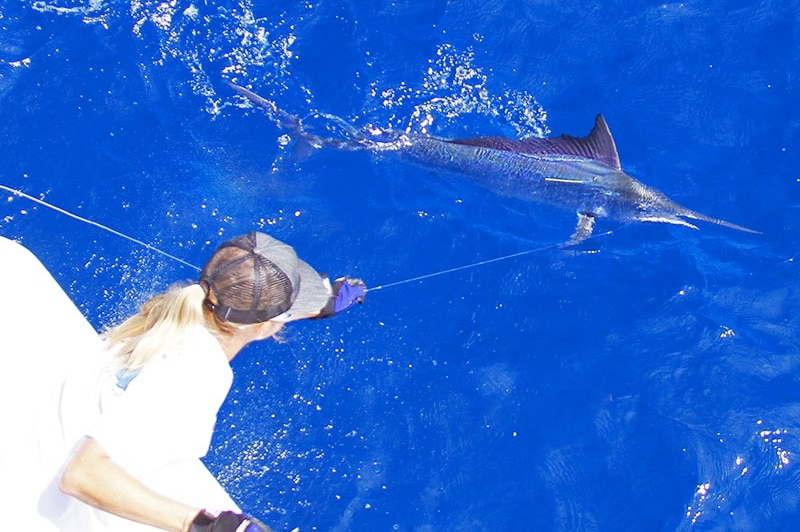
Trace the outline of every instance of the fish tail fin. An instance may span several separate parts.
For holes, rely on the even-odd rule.
[[[303,130],[300,118],[279,108],[273,101],[264,98],[245,88],[231,82],[227,82],[230,87],[256,105],[265,110],[267,115],[276,125],[293,133],[303,134]]]
[[[246,99],[265,110],[267,117],[279,127],[289,132],[298,142],[298,152],[308,152],[312,148],[318,148],[327,147],[339,149],[353,150],[369,148],[371,141],[362,132],[343,120],[335,116],[322,113],[316,113],[311,117],[323,119],[328,129],[336,128],[342,138],[324,137],[313,133],[301,118],[282,109],[274,102],[262,97],[247,89],[228,81],[229,86]]]

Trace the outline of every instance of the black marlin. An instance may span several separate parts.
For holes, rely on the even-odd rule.
[[[760,233],[754,230],[702,214],[677,204],[660,191],[646,185],[631,177],[622,170],[615,143],[604,118],[597,114],[594,127],[587,137],[562,136],[546,138],[526,138],[517,140],[494,136],[468,139],[447,139],[370,127],[359,130],[332,117],[348,136],[345,140],[320,137],[308,131],[300,119],[280,109],[273,103],[242,87],[230,84],[236,91],[267,111],[268,116],[280,126],[301,137],[313,146],[377,152],[391,152],[422,165],[458,173],[499,194],[576,210],[578,217],[577,227],[568,244],[573,244],[590,237],[596,218],[669,223],[697,229],[688,219],[700,220],[751,233]]]

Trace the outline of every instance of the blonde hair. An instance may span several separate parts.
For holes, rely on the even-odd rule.
[[[153,297],[142,306],[139,312],[103,334],[109,340],[110,348],[117,348],[114,358],[119,368],[130,372],[139,369],[155,356],[168,351],[180,345],[188,331],[198,325],[203,325],[213,332],[230,333],[235,326],[218,318],[205,306],[206,292],[202,285],[195,284],[185,286],[174,285],[166,292]]]

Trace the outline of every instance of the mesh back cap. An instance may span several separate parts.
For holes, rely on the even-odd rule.
[[[328,302],[331,296],[330,282],[299,258],[292,247],[261,232],[252,232],[222,243],[201,272],[200,283],[206,285],[215,296],[216,302],[206,302],[217,316],[227,321],[244,324],[258,323],[270,320],[286,322],[317,314]]]

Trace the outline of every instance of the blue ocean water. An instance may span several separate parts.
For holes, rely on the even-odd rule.
[[[150,0],[37,0],[0,6],[0,184],[16,188],[200,265],[224,238],[259,228],[291,243],[308,262],[333,275],[352,275],[384,288],[369,294],[365,304],[336,319],[291,325],[283,342],[252,345],[233,362],[236,378],[206,462],[239,503],[277,529],[423,531],[538,530],[793,530],[800,513],[800,379],[798,262],[800,3],[793,1],[732,2],[410,1],[293,2]],[[703,223],[698,231],[667,225],[599,221],[596,237],[572,252],[558,248],[574,229],[574,213],[495,195],[471,184],[395,160],[327,149],[299,155],[285,133],[233,95],[224,80],[245,84],[301,117],[326,112],[358,125],[374,124],[443,136],[587,134],[598,111],[606,116],[626,171],[687,207],[764,232],[757,236]],[[34,249],[98,329],[116,322],[174,281],[197,277],[193,269],[146,248],[4,192],[0,233]],[[401,281],[528,251],[523,255],[409,282]]]

